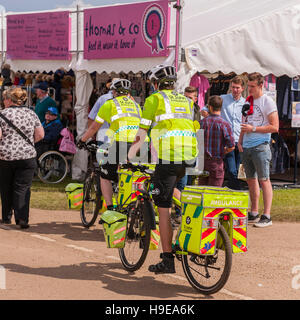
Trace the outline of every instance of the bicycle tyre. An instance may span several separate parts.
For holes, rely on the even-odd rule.
[[[100,179],[99,175],[92,171],[92,172],[88,173],[86,178],[84,182],[83,193],[83,200],[82,207],[80,210],[80,215],[83,226],[87,228],[93,226],[96,220],[102,205],[101,196]]]
[[[192,287],[202,294],[206,295],[210,295],[215,293],[219,291],[223,288],[227,281],[229,277],[231,269],[232,261],[232,249],[231,245],[230,240],[227,233],[221,224],[219,227],[217,238],[220,236],[222,240],[224,248],[225,261],[223,271],[218,280],[214,284],[206,286],[202,283],[196,279],[192,272],[194,270],[196,274],[201,275],[201,280],[204,277],[201,272],[194,269],[196,266],[200,266],[199,262],[192,262],[193,255],[182,255],[182,264],[185,275]],[[208,262],[208,259],[212,259],[211,256],[206,256],[194,255],[195,259],[201,259]]]
[[[127,211],[128,215],[126,237],[125,244],[124,248],[119,248],[119,255],[123,266],[128,272],[133,272],[141,268],[147,256],[149,249],[151,233],[150,224],[150,220],[149,215],[146,211],[146,207],[140,203],[136,209],[135,203],[128,205]],[[132,256],[136,253],[137,257],[135,260]]]
[[[48,151],[43,153],[38,160],[39,164],[37,173],[40,180],[44,183],[54,184],[62,182],[65,178],[68,172],[68,163],[66,158],[60,153],[56,151]]]

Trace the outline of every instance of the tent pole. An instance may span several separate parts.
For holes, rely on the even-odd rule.
[[[181,46],[181,38],[182,20],[182,16],[181,12],[182,8],[181,4],[181,0],[176,0],[176,5],[175,3],[174,7],[177,11],[176,12],[176,38],[175,57],[175,63],[176,73],[178,70],[179,65],[179,61]]]
[[[78,62],[79,56],[79,6],[77,3],[76,10],[76,62]]]
[[[75,83],[72,92],[72,106],[73,104],[72,113],[72,125],[71,123],[72,129],[72,134],[73,132],[73,135],[77,128],[75,128],[75,108],[76,102],[75,104],[76,96],[76,87],[77,75],[75,72]],[[76,64],[78,63],[79,57],[79,14],[80,16],[79,10],[79,6],[77,3],[76,8]]]

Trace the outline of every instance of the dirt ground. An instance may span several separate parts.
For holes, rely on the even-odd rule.
[[[128,300],[203,300],[207,298],[196,292],[189,284],[185,278],[180,262],[176,262],[176,275],[154,275],[148,272],[148,265],[158,261],[159,251],[150,251],[143,267],[135,273],[130,274],[123,269],[119,258],[117,249],[110,249],[106,248],[102,227],[98,224],[88,230],[81,225],[79,212],[69,211],[45,211],[32,209],[30,215],[30,229],[21,230],[13,224],[9,226],[0,225],[0,300],[23,299],[36,300],[69,300],[73,299],[86,300]],[[231,275],[225,287],[219,292],[209,298],[215,300],[300,300],[300,223],[279,223],[274,222],[272,227],[260,229],[248,225],[248,252],[244,254],[234,254]]]

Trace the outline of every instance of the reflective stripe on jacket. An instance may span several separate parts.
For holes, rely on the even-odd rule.
[[[121,96],[110,100],[112,107],[110,117],[110,126],[106,134],[113,141],[133,142],[135,137],[138,130],[141,117],[141,109],[139,105],[132,99],[126,96]]]
[[[174,161],[181,161],[194,159],[198,153],[196,134],[193,121],[193,102],[185,96],[174,91],[164,90],[157,93],[156,92],[158,104],[155,115],[155,121],[152,125],[151,137],[155,148],[158,152],[158,156],[160,159]],[[142,119],[142,121],[147,121],[147,119]]]

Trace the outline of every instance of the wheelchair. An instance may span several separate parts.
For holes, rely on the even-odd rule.
[[[69,154],[58,151],[59,147],[57,141],[49,144],[43,143],[40,144],[36,147],[38,154],[37,160],[38,164],[37,175],[40,180],[44,183],[54,184],[62,182],[66,177],[69,171],[70,166],[73,156]]]

